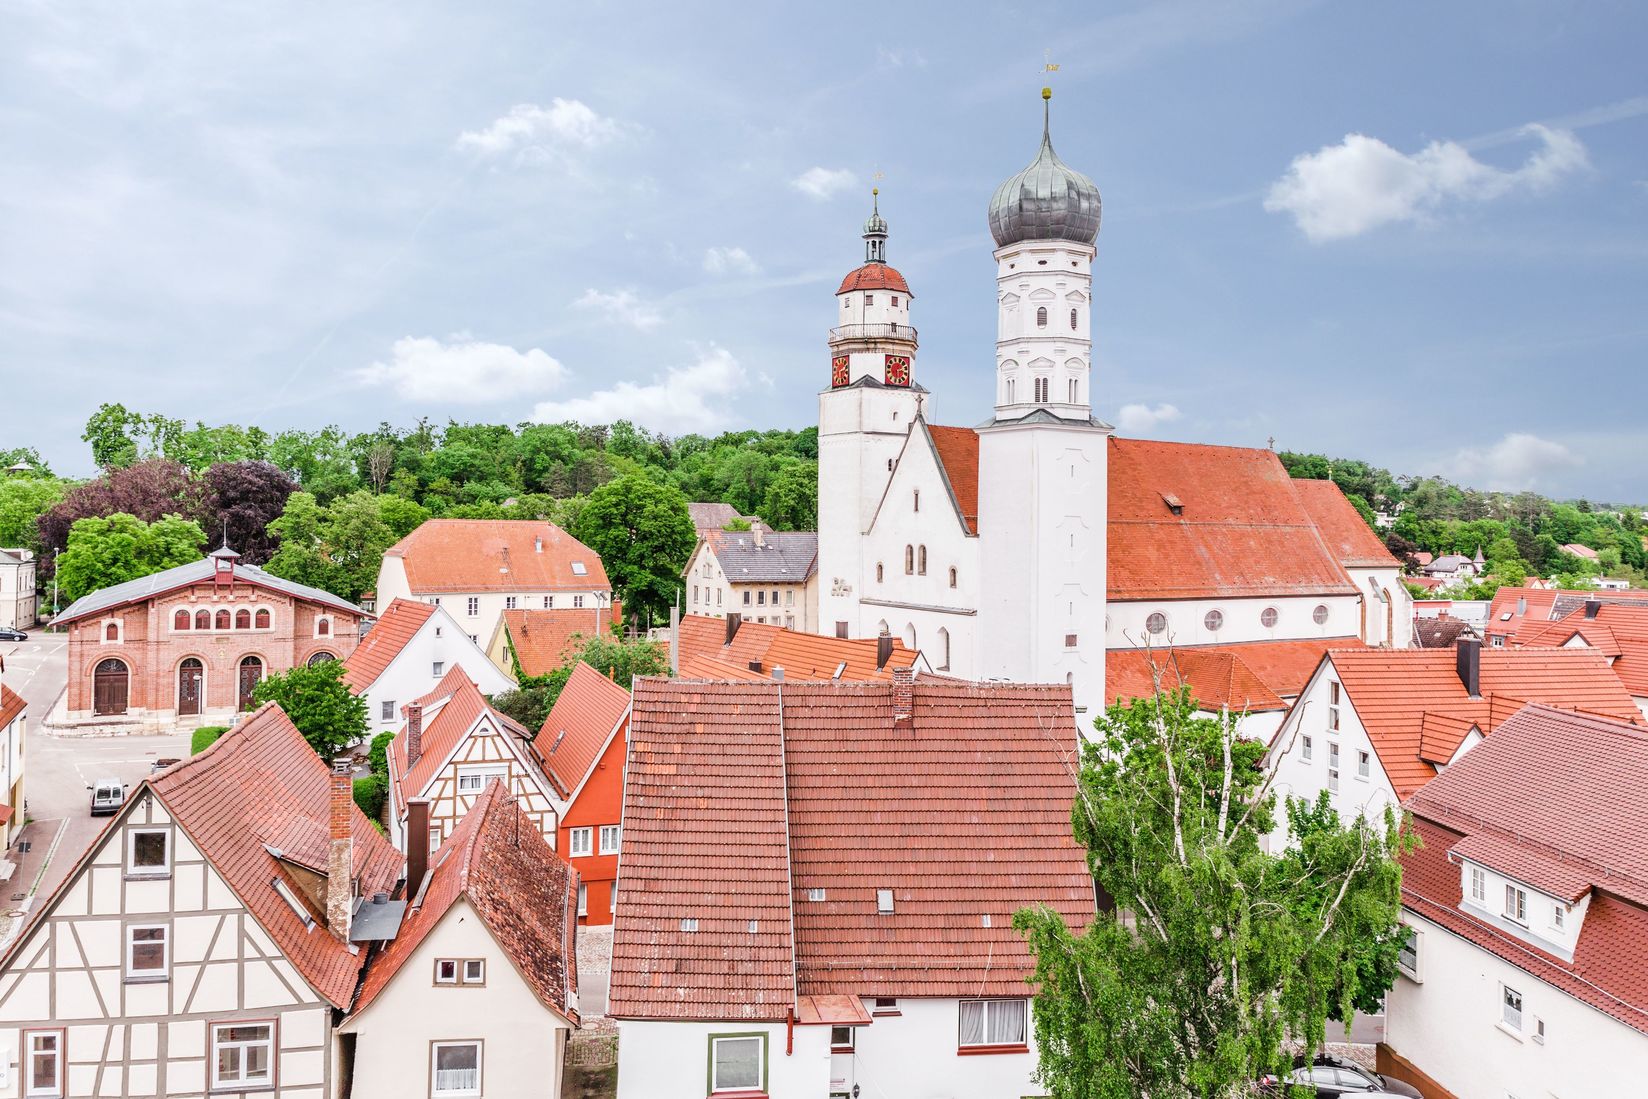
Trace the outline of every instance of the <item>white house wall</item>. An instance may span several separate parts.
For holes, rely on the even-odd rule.
[[[1387,996],[1386,1044],[1460,1099],[1547,1099],[1633,1094],[1648,1077],[1648,1037],[1409,911],[1404,918],[1420,932],[1419,983],[1403,975]],[[1522,994],[1523,1025],[1520,1034],[1502,1025],[1502,988],[1507,985]],[[1545,1021],[1544,1043],[1534,1041],[1535,1018]]]
[[[469,773],[496,773],[510,793],[518,799],[519,808],[533,821],[553,849],[556,845],[559,809],[540,770],[528,760],[524,749],[489,716],[484,714],[422,790],[408,796],[429,798],[430,827],[441,829],[441,842],[448,838],[485,790],[485,779],[480,789],[460,793],[460,776]],[[392,834],[403,849],[407,840],[404,820],[398,820]]]
[[[487,1096],[558,1096],[568,1022],[544,1006],[526,984],[512,962],[466,900],[458,900],[364,1012],[346,1021],[338,1033],[356,1035],[352,1099],[399,1099],[431,1095],[432,1043],[443,1041],[482,1041],[482,1093]],[[436,959],[484,959],[484,985],[436,985],[433,978]]]
[[[430,692],[453,667],[461,667],[486,696],[515,688],[516,681],[497,667],[448,613],[444,605],[435,611],[365,692],[368,705],[369,727],[376,731],[395,731],[403,723],[400,707]],[[386,702],[394,712],[388,717],[383,716]],[[435,663],[441,664],[441,674],[435,674]]]
[[[830,1099],[829,1027],[819,1026],[795,1026],[793,1052],[786,1054],[786,1027],[785,1023],[719,1022],[670,1022],[619,1020],[618,1099],[704,1099],[709,1065],[709,1041],[712,1036],[761,1034],[766,1036],[767,1094],[777,1099]],[[897,1099],[919,1099],[926,1092],[904,1095]]]
[[[1031,1078],[1036,1066],[1035,1043],[1027,1005],[1027,1053],[958,1054],[960,1001],[953,999],[898,999],[899,1015],[874,1017],[871,1024],[857,1029],[852,1072],[864,1096],[897,1096],[906,1099],[994,1099],[1045,1094],[1046,1089],[1035,1084]]]
[[[1153,646],[1227,644],[1262,641],[1305,640],[1360,636],[1359,598],[1347,595],[1265,598],[1111,601],[1107,608],[1106,643],[1111,648],[1143,647],[1148,637]],[[1150,615],[1159,611],[1167,617],[1167,629],[1163,634],[1150,636],[1146,624]],[[1218,609],[1223,619],[1217,632],[1206,628],[1207,614]],[[1276,626],[1265,628],[1261,617],[1265,609],[1273,607],[1278,611]],[[1328,619],[1320,625],[1313,620],[1316,607],[1326,606]]]

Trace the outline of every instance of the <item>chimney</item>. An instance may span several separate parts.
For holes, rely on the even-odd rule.
[[[758,660],[753,660],[748,662],[748,668],[750,671],[759,673],[764,670],[762,662]]]
[[[771,677],[774,681],[783,682],[785,678],[785,672],[782,666],[776,665],[772,668]]]
[[[671,605],[670,616],[669,638],[670,672],[672,677],[678,676],[680,667],[680,639],[679,635],[680,613],[679,603]]]
[[[1516,614],[1521,617],[1527,613],[1527,601],[1526,597],[1518,597],[1516,607]]]
[[[1480,698],[1481,650],[1481,640],[1462,637],[1456,643],[1456,671],[1470,698]]]
[[[408,800],[407,835],[407,868],[405,898],[408,902],[414,901],[428,868],[430,854],[429,825],[430,802],[424,798],[412,798]]]
[[[422,755],[422,705],[418,703],[410,703],[407,707],[407,747],[408,767],[416,766]]]
[[[1587,599],[1584,605],[1584,617],[1589,620],[1597,618],[1602,604],[1599,599]]]
[[[741,613],[728,613],[727,620],[726,631],[724,644],[730,644],[734,639],[741,625]]]
[[[893,686],[893,712],[894,730],[910,731],[913,727],[913,669],[908,667],[894,669],[892,674]]]
[[[751,525],[752,540],[756,548],[765,548],[765,543],[764,530],[762,526],[758,521]]]
[[[329,823],[329,838],[326,901],[327,925],[334,935],[347,943],[352,912],[352,846],[351,809],[353,804],[352,762],[346,758],[339,758],[334,762],[331,774],[328,811]]]
[[[877,670],[884,668],[890,659],[893,651],[893,640],[890,634],[884,633],[877,636],[876,661]]]

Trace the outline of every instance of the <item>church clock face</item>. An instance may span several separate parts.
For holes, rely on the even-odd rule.
[[[884,375],[884,383],[890,386],[908,387],[910,383],[910,360],[909,356],[889,354],[885,356]]]
[[[831,382],[832,388],[844,387],[850,384],[850,357],[846,355],[832,357],[832,378]]]

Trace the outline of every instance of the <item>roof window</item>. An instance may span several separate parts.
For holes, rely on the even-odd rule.
[[[698,920],[695,918],[683,918],[680,922],[680,927],[683,932],[696,932],[698,929]]]
[[[1169,493],[1162,493],[1162,499],[1174,516],[1182,516],[1184,511],[1184,504],[1175,494]]]
[[[877,914],[892,914],[894,910],[894,894],[892,889],[877,889]]]
[[[826,889],[816,887],[807,889],[807,899],[810,901],[824,901],[826,898]]]
[[[574,575],[583,576],[587,574],[587,570],[585,564],[581,561],[573,561],[571,564],[571,570]]]

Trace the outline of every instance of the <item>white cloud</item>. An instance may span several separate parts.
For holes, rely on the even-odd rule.
[[[571,304],[576,308],[600,312],[621,323],[642,331],[648,331],[662,324],[664,318],[656,309],[644,303],[631,290],[621,290],[610,293],[603,292],[590,288]]]
[[[703,261],[703,268],[706,272],[714,274],[757,274],[760,269],[758,265],[744,248],[736,246],[713,246],[707,249]]]
[[[854,173],[845,169],[828,169],[818,166],[809,169],[791,181],[791,186],[811,198],[821,201],[827,200],[839,193],[856,185],[858,181]]]
[[[485,403],[547,392],[560,384],[567,374],[565,366],[537,347],[522,352],[510,346],[473,340],[464,332],[444,340],[428,337],[405,337],[394,343],[390,362],[377,362],[353,372],[357,382],[364,385],[391,386],[402,400],[422,402]]]
[[[1583,459],[1563,444],[1526,433],[1511,433],[1486,448],[1463,448],[1456,453],[1446,475],[1457,482],[1497,491],[1514,491],[1532,489],[1546,481],[1551,474],[1583,464]]]
[[[1146,404],[1133,403],[1122,406],[1118,411],[1117,426],[1122,430],[1130,432],[1145,432],[1165,423],[1178,420],[1181,414],[1175,405],[1161,402],[1153,407]]]
[[[1541,143],[1522,166],[1508,171],[1480,162],[1458,142],[1433,142],[1415,155],[1404,154],[1374,137],[1351,133],[1340,143],[1295,158],[1287,174],[1272,185],[1264,204],[1266,211],[1290,213],[1308,238],[1317,242],[1355,236],[1391,222],[1423,221],[1446,203],[1494,200],[1516,190],[1545,190],[1588,164],[1585,147],[1572,132],[1535,124],[1524,127],[1520,133]]]
[[[582,101],[556,98],[546,107],[535,104],[518,104],[480,131],[466,131],[457,139],[458,146],[484,156],[498,156],[513,152],[535,150],[544,154],[592,147],[611,141],[619,135],[621,127],[615,120],[600,115]]]
[[[711,433],[724,429],[731,423],[730,400],[746,387],[747,373],[727,350],[711,346],[691,366],[673,367],[647,385],[625,381],[578,399],[540,402],[533,411],[534,421],[554,423],[570,420],[586,424],[609,423],[625,418],[651,430],[678,433],[690,432]]]

